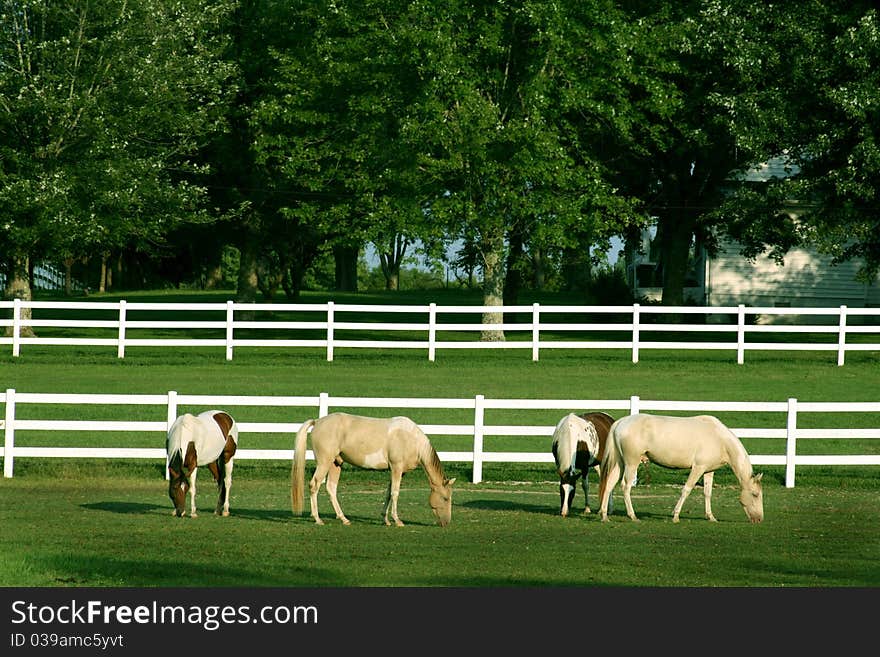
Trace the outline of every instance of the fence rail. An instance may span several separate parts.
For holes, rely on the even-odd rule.
[[[492,410],[557,410],[563,412],[594,409],[619,410],[630,414],[644,411],[709,413],[760,412],[780,413],[779,427],[747,427],[730,429],[740,438],[785,439],[785,452],[775,454],[749,454],[753,465],[785,465],[785,487],[794,487],[796,467],[808,465],[880,466],[880,454],[843,454],[805,455],[797,453],[798,441],[814,439],[880,439],[880,428],[850,428],[809,429],[798,426],[799,413],[872,413],[880,416],[880,402],[801,402],[793,398],[777,402],[674,401],[642,400],[637,395],[624,400],[584,400],[488,399],[481,395],[470,398],[382,398],[331,396],[327,393],[311,396],[227,396],[178,394],[175,390],[159,395],[125,395],[22,393],[8,388],[0,397],[5,407],[5,417],[0,423],[5,438],[0,453],[3,458],[3,477],[12,478],[15,458],[104,458],[165,460],[164,439],[181,406],[230,409],[236,407],[304,408],[303,417],[322,417],[335,408],[460,409],[473,411],[472,421],[464,424],[419,424],[428,436],[470,436],[473,445],[468,451],[438,451],[442,461],[473,463],[473,483],[481,483],[484,463],[554,463],[549,449],[539,452],[489,451],[484,448],[484,438],[491,436],[551,436],[555,425],[495,425],[486,423],[486,412]],[[110,421],[21,419],[16,415],[21,405],[50,405],[155,406],[165,410],[166,421]],[[138,432],[153,435],[157,447],[122,448],[17,446],[14,441],[18,431]],[[297,422],[239,422],[240,435],[267,433],[294,434],[302,424]],[[293,449],[263,449],[246,447],[248,440],[245,436],[236,459],[291,460]],[[308,449],[306,459],[313,460],[314,454]]]
[[[638,362],[641,349],[735,350],[738,365],[743,363],[746,350],[797,351],[827,351],[836,353],[838,366],[844,364],[847,351],[880,351],[880,308],[788,308],[735,306],[727,307],[614,306],[561,306],[557,305],[493,306],[381,305],[322,303],[316,304],[203,303],[85,302],[0,301],[0,310],[11,310],[11,317],[0,318],[0,327],[11,327],[11,336],[0,337],[0,344],[12,345],[12,355],[18,357],[24,345],[83,345],[116,347],[118,358],[123,358],[128,347],[216,347],[225,349],[226,360],[232,360],[236,347],[312,347],[324,350],[329,362],[338,348],[388,348],[425,350],[431,362],[439,349],[530,349],[533,362],[538,360],[542,349],[623,349],[631,351],[633,363]],[[199,320],[133,319],[137,314],[153,312],[208,313],[216,318]],[[216,332],[215,337],[193,337],[182,332],[180,337],[132,337],[143,330]],[[25,327],[82,330],[82,336],[29,336]],[[39,317],[48,311],[95,313],[96,319]],[[467,335],[488,330],[503,330],[508,338],[502,341],[484,341]],[[402,313],[421,321],[363,321],[363,316],[378,316]],[[507,321],[483,324],[479,320],[484,313],[523,317],[528,321]],[[807,323],[793,324],[754,323],[756,317],[772,319],[808,318]],[[752,335],[788,333],[786,341],[748,341]],[[696,316],[699,321],[688,323],[656,321],[665,317]],[[669,333],[686,333],[689,340],[668,340]],[[716,340],[697,340],[695,335],[712,333],[720,337]],[[388,335],[397,332],[412,334],[398,339]],[[256,333],[272,331],[272,337],[256,337]],[[643,338],[652,332],[658,339]],[[794,339],[799,334],[808,338]]]

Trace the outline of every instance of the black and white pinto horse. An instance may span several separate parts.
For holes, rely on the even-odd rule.
[[[569,514],[574,500],[577,479],[581,479],[585,500],[584,514],[591,514],[588,497],[588,471],[593,467],[600,476],[600,465],[604,456],[609,430],[615,419],[603,412],[592,412],[580,415],[570,413],[561,419],[555,428],[551,447],[560,481],[560,513],[564,517]]]
[[[198,467],[206,464],[220,490],[215,512],[219,515],[228,516],[234,456],[238,442],[238,428],[231,415],[221,410],[209,410],[196,415],[187,413],[177,418],[168,431],[166,446],[169,477],[169,495],[174,505],[174,516],[181,517],[185,515],[185,497],[188,491],[190,495],[190,517],[197,517],[196,502],[196,477]]]

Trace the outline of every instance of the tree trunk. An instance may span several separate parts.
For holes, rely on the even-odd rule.
[[[522,273],[523,268],[526,264],[524,256],[523,239],[521,231],[517,230],[512,230],[509,235],[509,250],[507,255],[506,270],[503,287],[503,305],[517,305],[519,293],[522,287],[523,278]],[[505,314],[505,323],[516,323],[515,313]]]
[[[540,248],[533,248],[532,253],[533,281],[533,285],[535,289],[540,291],[544,289],[546,273],[545,262],[543,252]]]
[[[72,296],[72,267],[74,262],[73,258],[67,257],[64,261],[64,290],[65,296]]]
[[[102,253],[101,256],[98,293],[102,293],[106,291],[107,263],[108,257],[106,253]]]
[[[483,262],[483,306],[503,306],[504,281],[505,277],[504,268],[504,235],[503,228],[494,225],[488,234],[484,234],[481,246]],[[481,331],[481,341],[505,341],[503,329],[488,328]],[[501,324],[503,320],[503,312],[484,312],[482,316],[482,324]]]
[[[386,245],[374,243],[379,252],[381,270],[385,279],[385,286],[386,290],[399,290],[399,283],[400,271],[410,242],[400,234],[395,234]]]
[[[222,268],[221,264],[215,264],[208,267],[205,274],[204,287],[207,290],[211,290],[218,289],[222,286],[223,276]]]
[[[258,276],[257,272],[258,260],[258,252],[257,241],[253,235],[248,232],[241,241],[239,246],[240,254],[239,270],[237,280],[236,301],[240,303],[255,303],[258,290]],[[242,312],[240,318],[245,321],[252,320],[254,316],[254,312]]]
[[[13,256],[10,265],[5,293],[6,299],[20,299],[24,301],[31,301],[33,297],[29,279],[30,261],[29,256]],[[36,337],[33,329],[29,322],[32,318],[32,308],[21,308],[20,337]],[[7,337],[12,336],[13,326],[8,326],[4,332]]]
[[[335,272],[336,290],[343,292],[357,292],[357,260],[359,251],[359,247],[342,246],[334,246],[333,250],[335,261]]]
[[[673,215],[665,219],[661,218],[658,228],[658,237],[660,238],[661,262],[663,269],[663,283],[662,304],[669,306],[681,306],[683,302],[683,291],[686,274],[691,243],[694,231],[694,222],[680,215]]]

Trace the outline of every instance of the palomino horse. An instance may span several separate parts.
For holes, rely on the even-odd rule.
[[[609,438],[610,443],[603,460],[600,484],[600,520],[607,521],[608,499],[623,470],[622,488],[628,516],[634,521],[638,520],[633,510],[630,494],[633,480],[640,462],[644,458],[667,468],[680,469],[690,468],[690,472],[673,512],[673,522],[678,522],[683,504],[702,475],[703,481],[706,519],[716,521],[711,509],[711,499],[714,471],[726,465],[731,467],[741,486],[740,503],[752,524],[763,521],[762,474],[754,475],[748,453],[739,439],[716,418],[711,416],[677,417],[636,414],[619,419],[612,425]]]
[[[555,428],[551,447],[560,481],[560,512],[563,517],[567,516],[572,506],[576,490],[576,482],[580,477],[585,499],[584,514],[591,514],[588,498],[588,473],[591,466],[600,474],[600,464],[604,453],[609,430],[615,419],[609,415],[600,411],[578,415],[570,413],[561,419]]]
[[[227,412],[220,410],[207,410],[196,416],[188,413],[177,418],[169,430],[166,443],[169,475],[169,495],[175,507],[174,515],[180,517],[185,516],[185,497],[188,490],[190,497],[190,517],[197,517],[196,502],[196,478],[198,466],[207,465],[220,491],[215,511],[217,515],[229,516],[229,503],[233,466],[233,457],[237,449],[238,437],[238,428],[234,420]]]
[[[310,429],[316,467],[310,482],[311,514],[317,524],[324,524],[318,513],[317,495],[325,477],[326,485],[336,517],[346,525],[350,524],[338,503],[337,488],[343,462],[371,470],[390,470],[391,479],[386,494],[383,509],[384,523],[390,526],[389,513],[397,526],[405,526],[398,516],[397,506],[402,475],[421,465],[426,473],[430,487],[429,503],[439,524],[444,527],[450,522],[452,509],[452,486],[456,478],[447,479],[436,451],[420,427],[409,418],[400,416],[387,419],[366,417],[337,412],[318,419],[306,420],[297,433],[291,473],[291,501],[293,513],[298,516],[303,510],[306,437]]]

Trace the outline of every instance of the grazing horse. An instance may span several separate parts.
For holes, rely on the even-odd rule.
[[[675,469],[691,469],[673,513],[673,522],[679,522],[679,515],[685,501],[701,476],[703,480],[706,519],[716,521],[711,509],[711,499],[714,471],[726,465],[730,466],[741,487],[740,502],[751,523],[760,523],[764,518],[761,474],[755,475],[746,449],[733,432],[713,416],[676,417],[641,414],[635,414],[617,420],[611,427],[609,438],[610,443],[603,459],[600,486],[600,520],[607,521],[608,499],[623,470],[622,488],[628,516],[634,521],[638,520],[633,510],[630,493],[639,462],[644,458],[665,467]]]
[[[391,477],[385,497],[383,512],[385,525],[390,525],[389,513],[397,526],[405,526],[398,516],[397,506],[402,475],[421,465],[426,473],[430,487],[429,503],[440,526],[445,526],[451,521],[452,503],[452,485],[456,478],[447,479],[435,449],[419,426],[409,418],[400,416],[387,419],[366,417],[339,412],[304,422],[297,433],[291,472],[291,502],[293,513],[297,516],[303,512],[305,452],[308,433],[311,428],[311,439],[316,465],[310,484],[311,514],[317,524],[324,524],[318,513],[317,495],[325,477],[327,491],[337,518],[346,525],[350,524],[338,503],[337,488],[343,462],[371,470],[390,470]]]
[[[600,411],[578,415],[570,413],[561,419],[555,428],[551,447],[560,481],[560,512],[563,517],[567,516],[572,506],[576,490],[576,482],[580,477],[585,499],[584,514],[591,514],[588,498],[588,473],[591,466],[600,474],[600,464],[604,454],[609,430],[615,419],[609,415]]]
[[[234,420],[227,412],[220,410],[207,410],[196,416],[188,413],[177,418],[169,429],[166,443],[169,477],[169,495],[174,505],[174,515],[180,517],[185,516],[185,496],[188,491],[190,495],[190,517],[197,517],[196,502],[196,478],[198,466],[207,465],[219,489],[219,495],[215,511],[218,515],[228,516],[234,456],[238,442],[238,428]]]

